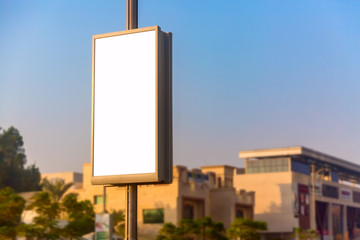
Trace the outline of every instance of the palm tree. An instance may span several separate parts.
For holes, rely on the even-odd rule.
[[[53,181],[50,181],[46,178],[45,177],[42,181],[41,186],[42,186],[42,190],[50,193],[52,198],[55,202],[59,202],[62,197],[64,194],[73,184],[72,182],[68,183],[64,183],[66,182],[62,179],[60,179],[58,178]]]

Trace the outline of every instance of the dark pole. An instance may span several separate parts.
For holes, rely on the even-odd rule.
[[[130,184],[126,186],[126,200],[127,204],[126,209],[126,240],[137,240],[137,184]],[[135,29],[138,28],[138,0],[127,0],[127,30]]]
[[[127,0],[127,30],[134,29],[138,28],[138,0]]]
[[[130,184],[126,186],[126,200],[127,204],[126,213],[126,240],[137,240],[137,184]]]

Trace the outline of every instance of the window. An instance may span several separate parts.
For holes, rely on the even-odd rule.
[[[205,211],[205,200],[200,198],[184,197],[183,196],[182,205],[182,217],[185,219],[193,219],[200,218],[204,217]]]
[[[236,218],[244,218],[244,213],[243,209],[237,208],[236,209]]]
[[[233,187],[233,179],[228,177],[225,177],[225,187]]]
[[[222,181],[220,180],[223,180],[219,177],[218,176],[217,181],[218,188],[221,188],[222,186]]]
[[[253,213],[252,207],[251,205],[237,204],[235,206],[235,217],[238,218],[248,218],[252,219],[252,211]]]
[[[104,202],[104,200],[103,195],[97,195],[95,196],[94,197],[94,204],[103,204]],[[105,204],[107,199],[105,196]]]
[[[164,223],[164,209],[162,208],[160,209],[144,209],[143,212],[143,223],[146,224],[163,223]]]
[[[186,219],[194,219],[194,206],[190,204],[185,204],[184,207],[184,211],[183,216],[184,214],[183,218]]]
[[[247,163],[247,174],[259,173],[276,172],[284,172],[289,171],[289,159],[287,158],[269,158],[267,159],[260,159],[248,160]]]
[[[209,180],[209,176],[201,173],[189,172],[188,173],[188,180],[190,181],[203,182],[207,182]]]
[[[309,165],[303,162],[292,159],[291,162],[291,170],[294,172],[302,173],[303,174],[310,175],[310,169]]]

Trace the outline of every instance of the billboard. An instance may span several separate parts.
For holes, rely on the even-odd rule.
[[[171,33],[162,32],[159,26],[151,27],[97,35],[93,35],[92,80],[92,127],[91,146],[92,184],[110,184],[149,183],[166,183],[172,181],[172,54]]]
[[[111,214],[103,213],[101,214],[96,214],[95,219],[95,239],[98,240],[111,240],[112,238],[113,219]]]

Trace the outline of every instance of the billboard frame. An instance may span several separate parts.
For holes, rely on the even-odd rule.
[[[172,133],[172,33],[163,32],[159,26],[148,27],[117,32],[93,35],[92,40],[92,102],[91,125],[91,183],[100,185],[107,184],[114,185],[141,184],[172,183]],[[96,40],[98,39],[139,33],[149,31],[155,31],[155,80],[154,78],[155,89],[155,173],[142,173],[114,175],[94,176],[94,149],[95,107],[95,57]]]

